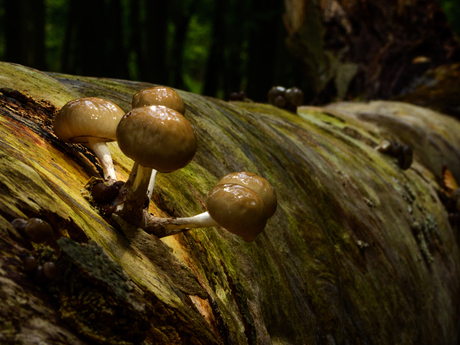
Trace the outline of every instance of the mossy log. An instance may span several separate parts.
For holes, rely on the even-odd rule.
[[[101,170],[92,152],[79,145],[62,143],[50,128],[57,110],[70,100],[88,95],[109,99],[128,112],[133,93],[149,85],[138,82],[42,73],[19,65],[0,62],[0,340],[1,344],[450,344],[456,337],[459,310],[460,256],[457,228],[451,225],[442,200],[441,171],[445,165],[460,182],[460,123],[453,118],[419,107],[397,102],[339,103],[322,108],[300,107],[296,115],[266,104],[221,101],[178,90],[186,105],[186,116],[196,129],[199,144],[197,154],[187,167],[169,174],[159,174],[149,212],[160,217],[192,216],[205,210],[206,194],[227,172],[250,171],[265,177],[276,189],[279,207],[262,234],[250,244],[218,227],[199,229],[160,239],[133,228],[122,234],[85,197],[84,185],[93,177],[100,177]],[[54,237],[44,244],[32,244],[9,223],[16,218],[43,218],[53,226]],[[414,147],[414,160],[409,170],[400,169],[395,159],[374,149],[384,139],[395,139]],[[54,260],[60,271],[53,282],[25,273],[22,259],[32,252],[40,262]],[[127,180],[133,162],[124,156],[115,143],[109,143],[119,179]]]

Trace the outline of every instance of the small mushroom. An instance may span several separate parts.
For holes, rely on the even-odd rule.
[[[51,280],[55,279],[57,276],[57,267],[55,263],[51,262],[45,262],[42,267],[42,269],[43,275],[47,278]]]
[[[267,218],[269,218],[275,213],[277,205],[277,199],[275,190],[268,181],[264,178],[256,174],[249,172],[235,172],[227,175],[222,178],[216,185],[229,184],[238,184],[246,187],[252,190],[258,194],[262,199],[264,203],[267,213]]]
[[[240,91],[238,92],[234,92],[230,93],[229,97],[229,101],[244,101],[247,97],[245,91]]]
[[[145,106],[157,105],[161,105],[172,109],[184,115],[185,111],[185,106],[183,101],[179,95],[172,88],[159,86],[161,87],[154,87],[141,90],[134,95],[132,101],[132,109]]]
[[[25,226],[26,228],[28,221],[22,218],[17,218],[12,221],[11,222],[11,223],[16,230],[22,235],[25,235]]]
[[[53,234],[53,230],[50,224],[42,219],[36,218],[32,218],[28,220],[27,224],[24,229],[26,236],[32,241],[36,243],[42,243],[49,239]]]
[[[304,95],[301,89],[297,87],[291,87],[285,91],[285,97],[290,104],[296,108],[302,105],[303,101]]]
[[[273,215],[276,209],[276,194],[271,185],[264,179],[257,175],[245,172],[229,174],[219,181],[215,188],[209,192],[206,204],[207,206],[207,211],[192,217],[176,218],[165,218],[147,217],[143,228],[146,232],[154,234],[159,237],[170,236],[187,230],[192,228],[207,227],[219,225],[231,232],[236,234],[241,237],[247,242],[253,241],[256,237],[264,228],[268,218]],[[230,181],[236,183],[228,183]]]
[[[61,109],[54,120],[53,129],[57,137],[66,142],[77,143],[83,144],[93,150],[99,161],[102,167],[104,178],[110,182],[117,180],[113,165],[112,157],[106,143],[112,141],[116,140],[116,130],[118,123],[124,114],[123,110],[115,104],[107,100],[93,97],[75,99],[69,102]]]
[[[268,99],[269,103],[274,105],[278,107],[281,107],[276,103],[281,104],[281,102],[278,98],[278,101],[276,101],[277,97],[280,97],[285,100],[285,93],[286,89],[284,87],[280,86],[275,86],[271,88],[268,93]]]
[[[388,154],[394,157],[398,157],[401,153],[402,149],[402,145],[401,143],[391,139],[390,144],[391,142],[390,149],[388,152]]]
[[[288,89],[281,86],[274,86],[269,90],[268,95],[268,99],[269,103],[283,109],[286,109],[293,112],[296,112],[298,106],[302,105],[304,96],[302,90],[297,87],[292,87]]]
[[[24,270],[26,273],[30,273],[34,271],[37,267],[37,260],[34,256],[30,255],[23,259],[23,266]]]
[[[176,111],[183,115],[185,114],[185,106],[183,101],[179,95],[172,88],[159,86],[160,87],[154,87],[141,90],[134,95],[132,101],[132,107],[133,109],[138,107],[156,105],[161,105],[167,107]],[[150,181],[148,189],[148,200],[150,201],[153,192],[157,170],[153,169],[151,174]],[[137,165],[133,166],[133,170],[137,170]]]
[[[282,109],[286,108],[287,104],[287,101],[285,97],[281,95],[277,96],[276,96],[272,104],[277,107]]]
[[[117,129],[117,136],[118,144],[123,153],[137,163],[137,169],[133,169],[129,178],[123,188],[129,191],[123,203],[117,207],[116,213],[120,214],[123,218],[136,224],[141,216],[145,198],[151,180],[152,170],[168,173],[184,167],[192,160],[197,148],[197,142],[195,132],[189,121],[180,113],[170,108],[163,106],[145,106],[131,110],[121,120]]]
[[[401,169],[405,170],[409,169],[412,163],[413,159],[413,152],[412,148],[407,145],[402,145],[400,154],[398,156],[398,164]]]

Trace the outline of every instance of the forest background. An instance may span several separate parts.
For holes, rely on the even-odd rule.
[[[266,101],[267,92],[272,85],[299,86],[306,92],[305,102],[313,101],[313,93],[308,93],[311,87],[300,71],[299,62],[288,51],[285,40],[287,33],[283,17],[285,10],[283,1],[271,0],[182,0],[160,1],[136,0],[0,0],[0,60],[18,63],[44,71],[56,72],[87,76],[117,78],[162,84],[200,94],[226,99],[231,92],[245,90],[249,98],[259,101]],[[439,0],[454,32],[460,35],[460,0]]]

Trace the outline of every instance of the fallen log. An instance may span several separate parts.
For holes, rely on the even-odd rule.
[[[460,182],[460,123],[455,119],[423,108],[398,102],[338,103],[321,108],[299,107],[296,114],[265,104],[223,101],[177,90],[186,105],[185,117],[193,124],[198,138],[198,151],[189,166],[169,174],[159,174],[149,212],[162,218],[190,216],[203,212],[207,193],[223,175],[236,171],[251,171],[264,177],[275,187],[279,207],[261,235],[251,244],[219,227],[198,229],[159,239],[127,224],[121,232],[89,199],[84,187],[91,178],[100,178],[102,172],[92,152],[82,146],[61,142],[51,130],[54,114],[67,102],[78,97],[93,96],[109,99],[128,112],[133,93],[150,85],[138,82],[43,73],[18,65],[0,62],[0,296],[0,337],[1,343],[138,344],[448,344],[456,339],[459,307],[460,255],[456,223],[450,224],[445,204],[449,191],[442,187],[443,166]],[[32,243],[11,224],[14,219],[35,217],[48,221],[53,229],[53,237],[43,244]],[[403,171],[395,158],[374,149],[385,139],[401,142],[414,148],[413,163]],[[34,255],[41,267],[48,261],[56,264],[58,274],[52,279],[26,272],[23,258]],[[126,181],[133,164],[114,143],[109,143],[118,179]]]

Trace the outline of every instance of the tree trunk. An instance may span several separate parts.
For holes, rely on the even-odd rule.
[[[144,4],[144,9],[146,16],[143,20],[143,28],[145,28],[145,33],[141,32],[137,33],[143,40],[144,45],[141,59],[142,65],[140,66],[141,76],[140,80],[151,82],[157,84],[167,85],[169,76],[168,72],[170,69],[166,62],[167,60],[167,37],[168,21],[170,17],[168,3],[164,1],[155,2],[147,0]]]
[[[204,85],[202,94],[214,97],[216,97],[223,80],[223,74],[222,76],[224,57],[224,45],[222,41],[225,37],[224,32],[224,20],[223,16],[225,7],[225,2],[216,1],[214,5],[211,42],[208,56],[206,64]]]
[[[43,0],[19,0],[15,1],[5,1],[5,30],[6,50],[5,59],[40,69],[46,69],[45,52],[45,5]]]
[[[279,206],[262,234],[249,244],[220,227],[197,229],[160,239],[106,215],[83,186],[101,176],[97,161],[86,147],[62,142],[52,132],[51,123],[58,109],[71,99],[93,95],[111,100],[127,111],[134,93],[149,84],[107,79],[42,73],[16,64],[0,63],[0,296],[0,338],[3,343],[90,344],[162,344],[449,344],[456,340],[459,313],[460,261],[457,214],[442,183],[442,171],[446,169],[460,182],[460,123],[452,118],[426,109],[396,102],[336,103],[323,108],[303,107],[294,114],[267,104],[223,101],[178,90],[186,106],[185,116],[195,128],[199,144],[195,157],[188,166],[171,174],[158,174],[150,213],[162,217],[191,216],[205,211],[206,195],[222,176],[234,171],[250,171],[265,177],[275,187]],[[54,236],[41,246],[31,242],[10,223],[15,218],[41,218],[51,223]],[[413,163],[404,171],[395,158],[374,149],[385,138],[408,144],[414,149]],[[122,154],[116,143],[108,143],[119,179],[126,182],[133,162]],[[58,275],[53,279],[40,274],[40,270],[26,273],[23,258],[33,254],[41,265],[54,261]]]
[[[404,93],[426,71],[448,63],[460,61],[460,44],[448,24],[446,17],[437,1],[433,0],[389,1],[372,0],[358,1],[326,0],[317,1],[305,0],[286,0],[285,25],[288,31],[287,44],[292,54],[301,62],[306,78],[312,83],[317,103],[327,102],[337,97],[343,99],[362,95],[367,99],[387,99]]]

